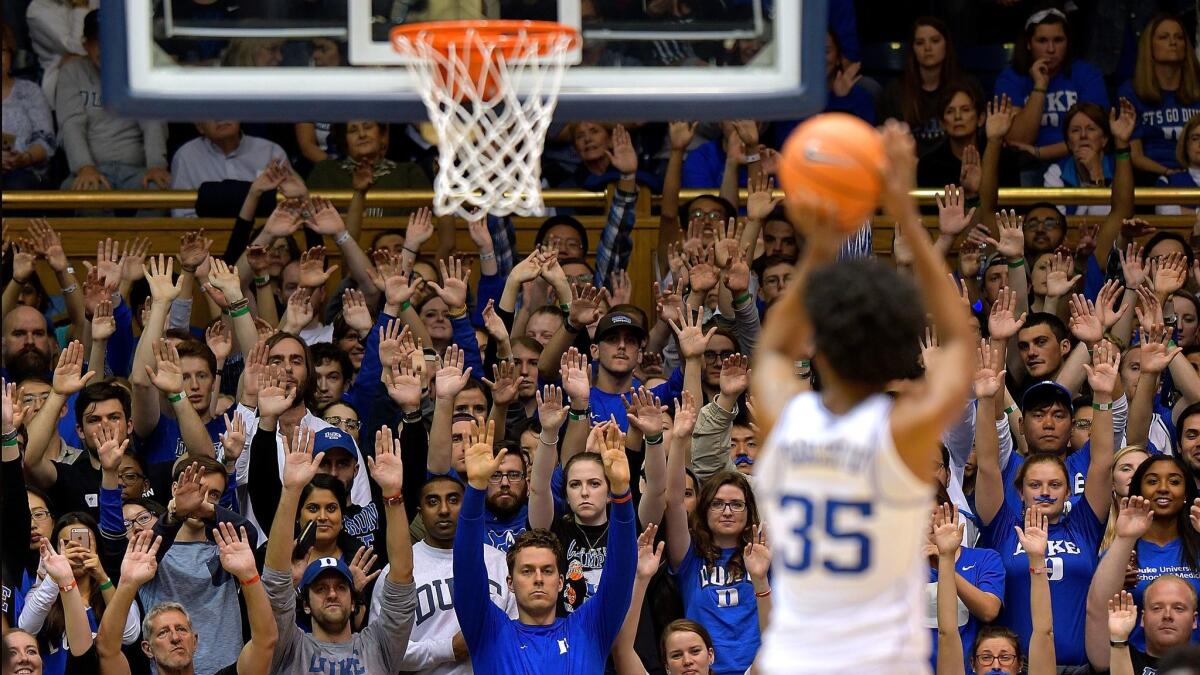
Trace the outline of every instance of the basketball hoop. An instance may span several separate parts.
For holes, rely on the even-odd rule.
[[[391,32],[392,47],[412,60],[411,69],[418,76],[420,92],[438,136],[439,166],[435,184],[434,212],[439,215],[456,214],[470,219],[472,207],[494,214],[540,215],[543,209],[540,187],[541,154],[570,51],[579,45],[579,34],[574,28],[551,22],[499,20],[495,21],[452,21],[398,25]]]

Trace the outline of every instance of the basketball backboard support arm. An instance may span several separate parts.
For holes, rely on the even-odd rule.
[[[102,65],[104,102],[113,113],[136,118],[184,120],[229,119],[248,121],[347,120],[369,118],[384,121],[422,121],[428,118],[413,76],[402,67],[364,67],[351,59],[351,67],[226,68],[166,65],[154,39],[151,3],[135,0],[104,2],[101,12]],[[826,9],[824,0],[776,1],[770,63],[746,67],[572,67],[565,75],[555,116],[556,120],[645,120],[798,119],[820,111],[824,104]],[[354,9],[363,0],[350,0],[350,52],[361,46],[354,43]],[[264,37],[261,28],[244,37]],[[646,33],[655,39],[662,31]],[[279,38],[297,38],[280,32]]]

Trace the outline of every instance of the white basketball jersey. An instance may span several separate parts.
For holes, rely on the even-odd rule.
[[[828,412],[817,393],[801,393],[788,404],[770,435],[754,476],[758,502],[765,515],[772,552],[773,611],[758,662],[763,672],[796,674],[867,671],[867,667],[903,675],[929,672],[930,641],[925,622],[924,592],[928,567],[921,556],[933,501],[932,486],[916,477],[902,462],[894,446],[889,421],[893,401],[884,394],[873,395],[842,417]]]

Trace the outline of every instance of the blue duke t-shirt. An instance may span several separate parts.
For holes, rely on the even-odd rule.
[[[710,565],[697,553],[691,544],[679,567],[673,570],[683,602],[686,618],[696,621],[708,630],[713,640],[716,657],[711,672],[721,675],[743,675],[752,664],[761,641],[757,615],[757,603],[752,581],[746,573],[733,578],[726,567],[736,548],[723,549],[715,564]]]
[[[1077,102],[1084,101],[1095,103],[1107,110],[1110,105],[1102,73],[1088,62],[1076,60],[1053,77],[1048,82],[1041,122],[1035,145],[1039,147],[1063,142],[1067,111]],[[1033,80],[1027,73],[1017,74],[1011,66],[1004,69],[995,80],[995,96],[1006,94],[1011,98],[1014,105],[1024,107],[1033,88]]]
[[[1150,159],[1172,169],[1180,168],[1176,156],[1177,143],[1184,127],[1192,116],[1200,113],[1200,102],[1195,102],[1189,105],[1182,104],[1174,91],[1161,91],[1162,100],[1157,104],[1145,101],[1137,97],[1131,80],[1122,85],[1118,90],[1118,96],[1129,99],[1137,111],[1137,124],[1133,138],[1141,141],[1144,154]]]
[[[1188,565],[1183,555],[1183,540],[1178,538],[1162,546],[1143,540],[1138,540],[1136,548],[1138,567],[1138,580],[1132,592],[1139,609],[1144,609],[1144,595],[1146,589],[1154,579],[1166,575],[1178,576],[1190,582],[1197,594],[1200,594],[1200,571]],[[1131,645],[1142,651],[1146,650],[1144,633],[1140,619],[1129,639]],[[1192,642],[1200,642],[1200,626],[1192,631]]]
[[[1086,595],[1098,562],[1098,547],[1104,531],[1104,525],[1084,500],[1080,502],[1056,523],[1050,525],[1046,565],[1049,578],[1057,661],[1061,665],[1082,665],[1086,663],[1084,644],[1084,627]],[[992,549],[999,554],[1005,570],[1005,592],[1002,611],[996,622],[1010,628],[1019,635],[1023,652],[1027,652],[1032,626],[1030,595],[1029,560],[1014,531],[1014,527],[1023,526],[1023,511],[1006,501],[992,521],[982,527],[979,546]]]
[[[1067,456],[1064,461],[1067,471],[1069,486],[1068,503],[1068,510],[1077,507],[1083,498],[1086,477],[1090,466],[1090,441],[1080,449]],[[1015,483],[1020,468],[1024,462],[1024,457],[1014,452],[1011,456],[1008,463],[1002,470],[1002,479],[1004,483],[1006,504],[1020,513],[1023,506],[1020,492]]]
[[[982,548],[960,548],[960,554],[956,564],[957,574],[981,591],[990,593],[1003,601],[1005,594],[1005,571],[999,554],[994,550]],[[976,635],[982,623],[979,619],[966,611],[959,600],[959,633],[963,647],[965,672],[971,673],[969,653],[973,646]],[[927,588],[930,606],[933,611],[931,615],[936,623],[936,588],[939,577],[938,571],[935,566],[929,570],[929,584]],[[933,649],[931,662],[935,671],[938,653],[937,628],[932,629],[932,639]]]

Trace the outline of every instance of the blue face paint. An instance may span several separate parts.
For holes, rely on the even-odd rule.
[[[1056,502],[1056,500],[1054,497],[1046,495],[1040,495],[1034,498],[1034,502],[1039,503],[1052,504]]]
[[[754,460],[746,455],[738,455],[734,461],[735,466],[750,465],[754,465]]]

